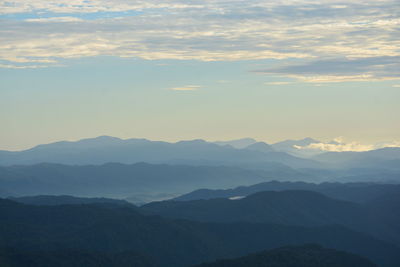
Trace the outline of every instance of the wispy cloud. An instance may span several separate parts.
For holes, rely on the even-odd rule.
[[[167,59],[213,61],[226,61],[268,59],[276,59],[283,63],[288,63],[287,59],[299,59],[300,65],[288,65],[279,68],[272,66],[260,72],[267,74],[276,74],[308,82],[357,81],[391,79],[398,75],[398,66],[395,62],[400,55],[399,47],[400,43],[400,20],[397,15],[400,10],[397,0],[355,0],[345,5],[334,0],[324,0],[317,3],[306,0],[269,1],[263,0],[246,1],[242,0],[229,1],[221,0],[196,1],[170,0],[141,1],[109,0],[33,0],[29,1],[15,0],[0,1],[0,60],[14,62],[20,58],[36,60],[53,60],[104,55],[123,57],[135,57],[145,59]],[[377,64],[370,64],[368,60],[379,58],[394,59]],[[356,69],[352,71],[343,71],[343,66]],[[91,19],[87,19],[81,14],[92,14]],[[300,71],[300,67],[310,69],[309,72]],[[39,17],[42,12],[46,13],[46,17]],[[132,11],[136,16],[127,15]],[[104,15],[96,17],[100,12]]]
[[[264,84],[269,85],[287,85],[293,83],[291,82],[267,82]]]
[[[201,88],[201,86],[197,85],[189,85],[185,86],[179,87],[170,88],[170,90],[179,91],[193,91],[197,90]]]
[[[75,17],[65,16],[67,17],[59,17],[41,18],[37,18],[27,19],[24,21],[31,22],[39,22],[43,23],[52,22],[82,22],[83,20],[79,18]]]
[[[257,70],[254,72],[269,74],[280,75],[297,79],[306,82],[318,83],[333,82],[364,81],[372,81],[400,79],[400,56],[387,56],[383,57],[356,58],[352,59],[347,58],[312,61],[303,64],[295,65],[291,65],[261,70]]]

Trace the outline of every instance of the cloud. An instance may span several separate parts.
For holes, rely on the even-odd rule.
[[[49,66],[43,65],[27,65],[21,66],[9,64],[0,64],[0,68],[9,69],[34,69],[45,68]]]
[[[57,17],[43,18],[39,18],[27,19],[24,21],[31,22],[39,22],[43,23],[52,22],[82,22],[83,20],[79,18],[75,17],[71,17],[67,16],[65,17]]]
[[[391,86],[394,87],[399,88],[400,86],[400,84],[395,84]]]
[[[386,56],[384,57],[356,58],[352,59],[345,58],[311,61],[304,64],[286,66],[254,71],[259,73],[280,75],[297,79],[306,82],[318,83],[331,82],[365,81],[370,81],[389,80],[400,79],[400,56]]]
[[[200,88],[202,87],[198,85],[186,85],[188,86],[176,87],[172,88],[169,90],[180,91],[194,91],[199,89]]]
[[[382,148],[387,147],[400,147],[400,141],[384,142],[373,144],[362,144],[358,142],[353,141],[353,142],[345,143],[342,137],[339,137],[328,143],[319,142],[321,143],[313,143],[306,146],[293,146],[297,149],[302,150],[310,150],[324,152],[337,152],[352,151],[359,152],[373,150]]]
[[[247,1],[241,0],[228,1],[224,0],[157,0],[151,1],[127,0],[0,0],[0,60],[7,64],[11,64],[23,58],[27,60],[53,60],[55,65],[60,59],[87,57],[103,55],[121,57],[132,57],[152,60],[157,59],[195,60],[206,61],[227,61],[273,59],[280,63],[281,67],[270,66],[259,72],[270,75],[280,75],[308,82],[347,81],[357,81],[391,79],[398,75],[398,66],[393,62],[385,61],[380,64],[372,64],[367,60],[382,58],[398,60],[400,40],[400,20],[397,15],[400,10],[397,0],[355,0],[345,4],[332,0],[313,1],[303,0],[270,1],[262,0]],[[343,65],[356,68],[354,72],[343,71]],[[305,73],[300,68],[313,70]],[[325,72],[318,70],[320,65]]]
[[[264,84],[269,85],[287,85],[293,83],[291,82],[267,82]]]
[[[334,152],[355,151],[359,152],[373,150],[375,146],[371,145],[363,145],[359,143],[355,142],[350,142],[352,143],[340,144],[320,143],[314,143],[304,147],[296,146],[294,146],[298,149],[305,150],[319,150],[325,152],[329,152],[327,151]]]

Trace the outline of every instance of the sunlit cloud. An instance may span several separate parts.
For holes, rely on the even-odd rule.
[[[306,146],[293,146],[297,149],[302,150],[310,150],[324,152],[339,152],[352,151],[357,152],[368,151],[388,147],[400,147],[400,141],[382,142],[374,144],[362,144],[356,141],[350,142],[345,142],[342,137],[337,137],[333,141],[325,143],[322,142],[318,143],[313,143]]]
[[[9,64],[0,64],[0,68],[9,69],[33,69],[46,68],[49,66],[43,65],[27,65],[21,66]]]
[[[169,90],[180,91],[194,91],[199,89],[200,88],[202,87],[198,85],[186,85],[188,86],[176,87],[172,88]]]

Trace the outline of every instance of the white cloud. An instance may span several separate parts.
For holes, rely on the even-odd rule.
[[[353,141],[353,142],[345,143],[342,137],[339,137],[328,143],[313,143],[306,146],[296,146],[294,147],[300,150],[309,150],[325,152],[337,152],[352,151],[359,152],[373,150],[382,148],[387,147],[400,147],[400,142],[398,141],[386,142],[382,142],[374,144],[362,144],[358,142]]]
[[[194,91],[199,89],[200,88],[202,87],[198,85],[186,85],[188,86],[176,87],[172,88],[169,90],[180,91]]]

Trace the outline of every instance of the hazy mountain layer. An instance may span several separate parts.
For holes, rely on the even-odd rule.
[[[338,199],[362,203],[366,202],[389,195],[400,192],[400,184],[385,184],[363,183],[323,183],[319,184],[302,182],[288,182],[270,181],[248,186],[242,186],[232,189],[213,189],[200,189],[176,198],[173,200],[182,201],[218,198],[227,198],[239,196],[244,196],[263,191],[273,191],[296,190],[305,190],[318,192],[330,197]]]
[[[158,165],[142,163],[129,165],[114,163],[101,165],[74,166],[54,164],[41,164],[30,166],[22,166],[0,167],[0,187],[5,191],[3,196],[58,195],[68,195],[98,197],[106,197],[123,198],[135,196],[140,198],[141,195],[170,194],[180,194],[200,188],[226,188],[235,186],[252,184],[273,179],[295,179],[300,180],[308,176],[289,168],[276,168],[270,171],[260,170],[246,170],[235,167],[213,166],[184,166]]]

